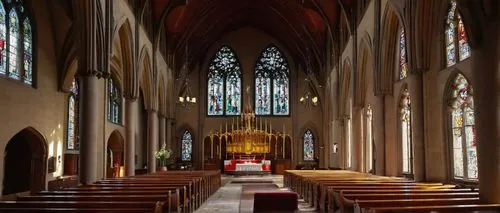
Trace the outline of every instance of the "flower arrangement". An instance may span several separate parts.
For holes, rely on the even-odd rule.
[[[165,167],[167,163],[167,160],[172,156],[173,152],[169,149],[167,149],[165,144],[163,144],[161,149],[155,152],[155,158],[159,160],[160,164],[161,167]]]

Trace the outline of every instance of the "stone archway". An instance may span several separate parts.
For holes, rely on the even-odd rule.
[[[117,129],[111,133],[111,134],[108,140],[106,156],[107,156],[106,161],[106,178],[110,178],[117,177],[121,176],[121,171],[124,165],[124,140],[122,136]]]
[[[46,170],[47,160],[47,145],[45,139],[39,132],[29,126],[18,133],[9,140],[5,149],[4,168],[4,176],[2,194],[4,195],[28,191],[32,193],[45,189]]]

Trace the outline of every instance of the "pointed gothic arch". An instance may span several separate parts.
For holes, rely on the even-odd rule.
[[[4,195],[26,191],[31,191],[32,194],[38,191],[45,189],[45,183],[47,167],[48,147],[45,139],[43,135],[35,129],[31,127],[27,127],[19,132],[9,140],[5,148],[4,160],[3,186],[2,195]]]
[[[239,115],[242,111],[242,75],[240,61],[235,51],[229,45],[222,45],[213,56],[208,66],[207,79],[207,115],[211,116],[234,115]]]

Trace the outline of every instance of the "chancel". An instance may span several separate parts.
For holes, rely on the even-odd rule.
[[[0,212],[371,212],[500,212],[500,27],[500,1],[492,0],[168,0],[0,0],[0,145],[2,156],[0,160]]]

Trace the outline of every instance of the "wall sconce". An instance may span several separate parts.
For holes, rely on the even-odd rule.
[[[338,145],[339,144],[335,143],[333,145],[333,152],[335,155],[338,151]]]

